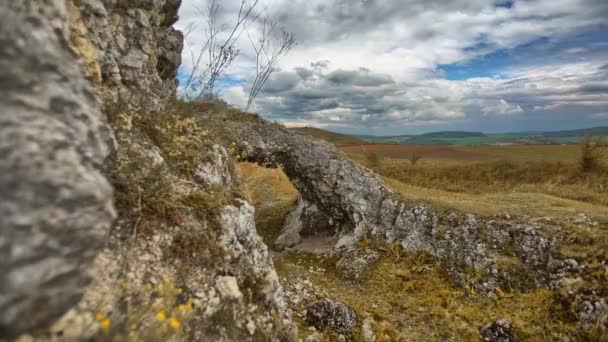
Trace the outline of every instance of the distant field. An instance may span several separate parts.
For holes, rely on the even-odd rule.
[[[414,153],[422,157],[422,161],[463,162],[476,162],[497,160],[520,161],[552,161],[575,162],[580,154],[580,146],[576,145],[536,145],[514,146],[427,146],[405,145],[394,145],[376,144],[374,145],[365,145],[341,147],[341,150],[349,154],[355,154],[376,153],[385,158],[402,159],[407,159]]]
[[[469,146],[490,145],[498,143],[524,145],[569,144],[578,144],[585,136],[553,136],[549,137],[540,135],[535,135],[499,134],[481,134],[465,136],[459,136],[456,131],[452,134],[447,134],[435,133],[412,136],[379,137],[367,136],[362,136],[361,138],[372,143],[385,144],[422,145],[427,146]]]
[[[378,174],[413,186],[450,192],[474,194],[487,194],[521,192],[541,193],[568,199],[603,205],[608,205],[608,172],[599,169],[589,173],[581,173],[579,167],[581,152],[581,145],[535,145],[513,146],[428,146],[375,144],[371,145],[342,147],[341,150],[345,152],[354,160],[372,169]],[[409,160],[413,154],[422,158],[413,166]],[[608,160],[604,160],[604,165],[608,165]]]

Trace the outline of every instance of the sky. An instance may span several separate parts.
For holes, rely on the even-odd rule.
[[[384,135],[412,134],[446,130],[484,131],[489,133],[572,129],[608,125],[608,0],[602,0],[318,0],[261,0],[260,12],[277,22],[279,27],[294,34],[297,46],[278,61],[276,70],[256,99],[250,111],[259,113],[264,118],[291,126],[312,126],[345,133]],[[261,26],[254,23],[247,26],[237,42],[239,55],[218,85],[221,95],[228,103],[241,108],[245,107],[255,70],[255,58],[249,37],[259,37]],[[205,24],[195,7],[204,8],[207,0],[184,0],[176,28],[183,30],[194,27],[187,36],[189,45],[184,49],[180,80],[185,79],[192,69],[192,51],[198,51],[206,39]],[[241,0],[222,0],[217,22],[228,23],[236,18]]]

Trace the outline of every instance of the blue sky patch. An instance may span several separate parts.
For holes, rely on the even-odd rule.
[[[515,1],[500,1],[502,2],[498,2],[495,6],[498,8],[507,8],[511,9],[515,2]]]

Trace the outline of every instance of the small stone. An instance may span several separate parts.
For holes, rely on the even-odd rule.
[[[328,328],[333,331],[344,333],[350,332],[355,326],[357,322],[357,317],[353,309],[346,305],[332,300],[325,299],[308,305],[306,309],[306,321],[320,330]]]
[[[317,332],[315,332],[307,337],[305,341],[308,342],[321,342],[322,340],[322,336]]]
[[[251,320],[249,320],[246,326],[247,329],[251,336],[252,335],[255,333],[256,328],[255,323]]]
[[[514,341],[514,337],[511,324],[506,320],[502,318],[499,318],[481,328],[480,333],[483,341],[494,342],[510,342]]]
[[[362,338],[364,342],[374,342],[376,341],[376,337],[372,327],[373,319],[370,318],[366,318],[363,323],[362,328]]]
[[[218,291],[223,299],[236,300],[240,299],[243,296],[239,288],[236,278],[231,276],[221,276],[216,279],[216,283],[215,285]]]

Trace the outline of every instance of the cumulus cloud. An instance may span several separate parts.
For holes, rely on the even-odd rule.
[[[482,120],[491,130],[499,129],[501,120],[524,120],[548,122],[553,119],[601,124],[608,106],[608,63],[608,3],[604,0],[517,0],[510,6],[498,5],[502,1],[480,0],[341,0],[330,2],[319,0],[274,0],[265,10],[286,29],[294,33],[299,45],[279,63],[279,71],[274,74],[254,104],[254,109],[267,118],[295,125],[306,124],[345,131],[395,134],[422,125],[465,125]],[[238,42],[242,56],[229,72],[241,79],[250,80],[254,65],[247,38]],[[245,104],[249,85],[245,83],[224,88],[224,97],[236,106]],[[193,0],[184,0],[178,29],[198,22]],[[229,20],[236,15],[238,1],[222,1],[224,8],[222,20]],[[467,71],[464,77],[454,79],[442,68],[444,64]],[[203,41],[204,30],[192,32],[189,38],[195,45]],[[256,31],[254,24],[249,30]]]
[[[523,111],[522,107],[516,104],[512,104],[501,98],[496,104],[485,107],[482,110],[483,113],[487,115],[500,114],[504,115],[522,113]]]

